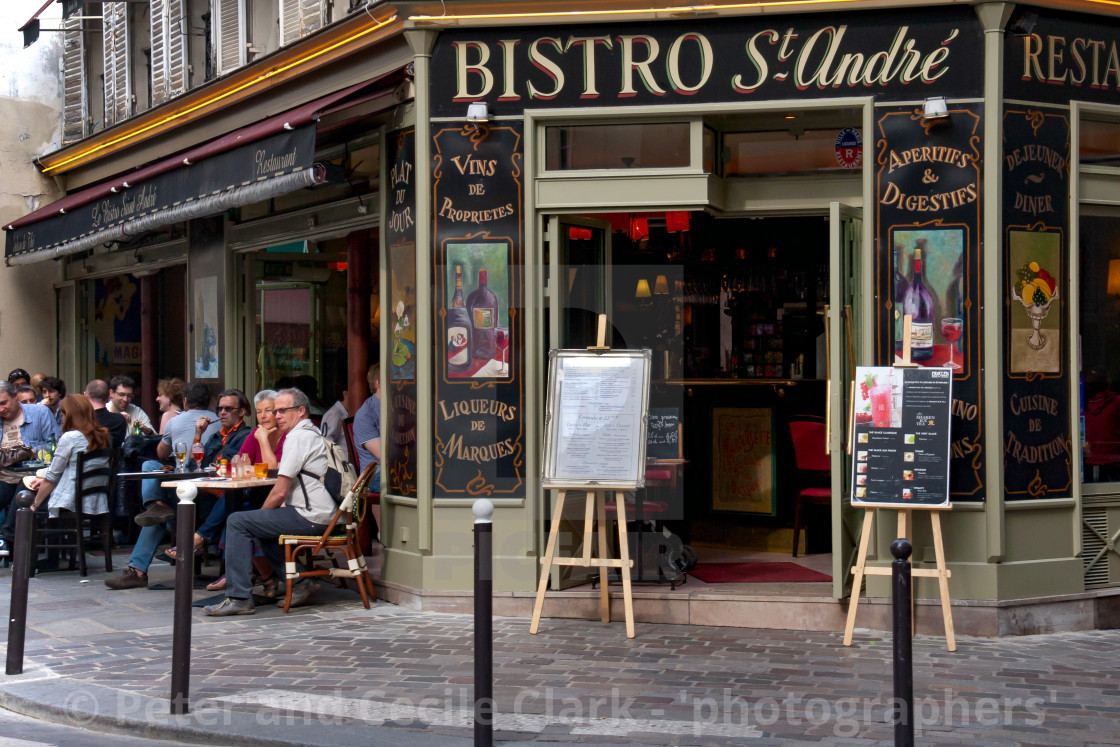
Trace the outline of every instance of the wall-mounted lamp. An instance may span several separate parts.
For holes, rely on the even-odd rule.
[[[949,113],[947,107],[947,103],[944,97],[938,96],[927,98],[923,104],[923,115],[922,120],[924,124],[949,120]]]
[[[663,275],[657,275],[654,283],[653,294],[658,295],[668,295],[669,291],[667,283],[667,276],[662,274]]]
[[[635,298],[640,299],[647,299],[651,298],[651,293],[649,284],[647,280],[643,278],[640,278],[637,283],[635,294]]]
[[[488,105],[484,102],[474,102],[469,104],[466,117],[466,121],[470,123],[479,124],[485,123],[489,121]]]
[[[1109,259],[1107,282],[1107,295],[1120,296],[1120,259]]]

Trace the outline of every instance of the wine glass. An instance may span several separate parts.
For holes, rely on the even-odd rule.
[[[176,460],[176,471],[183,471],[185,465],[187,454],[187,446],[185,442],[181,441],[175,444],[175,449],[174,453]]]
[[[508,327],[495,327],[495,343],[501,360],[503,365],[501,370],[500,375],[505,376],[509,376],[509,347],[510,343]]]
[[[957,369],[962,368],[960,364],[954,362],[953,358],[956,341],[960,338],[963,331],[963,319],[959,318],[949,317],[941,319],[941,333],[943,337],[949,344],[949,360],[944,367],[952,369]]]
[[[195,442],[191,448],[191,455],[196,465],[196,469],[200,470],[204,468],[202,464],[205,452],[203,445],[199,442]]]

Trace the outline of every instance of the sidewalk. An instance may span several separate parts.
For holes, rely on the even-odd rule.
[[[86,584],[76,572],[48,573],[32,579],[24,675],[0,678],[0,705],[18,712],[93,729],[212,744],[392,745],[398,747],[470,744],[473,667],[471,618],[467,616],[417,612],[383,603],[364,611],[355,592],[323,587],[316,604],[284,614],[278,607],[260,608],[254,616],[213,619],[195,611],[189,716],[168,716],[173,593],[145,590],[111,592],[102,584],[106,574],[92,570]],[[892,687],[890,635],[858,631],[852,648],[841,646],[841,634],[637,624],[637,638],[626,640],[623,623],[544,619],[539,636],[528,635],[528,620],[500,618],[494,622],[496,740],[508,742],[667,745],[894,744],[887,713]],[[914,645],[918,745],[1120,745],[1120,631],[1098,631],[999,639],[960,638],[957,653],[948,653],[941,638],[919,636]],[[0,606],[6,611],[10,594],[10,570],[0,570]],[[152,566],[153,581],[173,581],[173,568]]]

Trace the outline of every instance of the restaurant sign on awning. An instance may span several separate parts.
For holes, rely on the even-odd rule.
[[[267,197],[272,184],[287,191],[314,183],[315,124],[310,124],[277,133],[193,163],[188,153],[178,165],[136,183],[126,180],[88,201],[60,200],[58,211],[39,220],[7,228],[5,257],[8,264],[22,263],[66,255],[131,235],[130,227],[140,232],[193,217],[220,212],[235,202],[243,203]],[[231,200],[239,194],[245,195],[246,201]],[[307,179],[300,179],[297,174],[308,174]]]

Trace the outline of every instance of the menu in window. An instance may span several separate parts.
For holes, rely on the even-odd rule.
[[[903,507],[947,506],[949,501],[950,416],[952,371],[947,368],[858,367],[852,452],[852,504]]]

